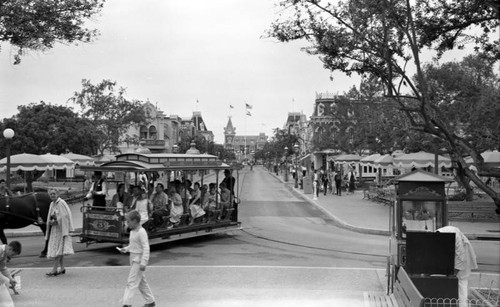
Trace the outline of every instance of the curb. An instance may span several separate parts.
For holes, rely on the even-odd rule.
[[[306,196],[298,190],[288,184],[284,184],[288,189],[298,195],[303,199],[309,203],[315,206],[332,219],[333,223],[338,227],[346,229],[352,231],[360,233],[375,235],[388,236],[390,235],[390,231],[386,230],[376,229],[365,228],[352,225],[345,222],[330,212],[322,206],[316,202],[312,200]]]

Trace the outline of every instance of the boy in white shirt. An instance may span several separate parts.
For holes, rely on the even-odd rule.
[[[130,307],[134,293],[133,292],[137,287],[146,302],[145,307],[155,307],[155,299],[147,281],[144,272],[149,260],[150,251],[148,238],[146,230],[141,225],[141,216],[137,210],[132,210],[126,216],[126,221],[130,230],[129,245],[122,248],[117,248],[122,253],[130,252],[130,264],[131,266],[123,299],[123,307]]]

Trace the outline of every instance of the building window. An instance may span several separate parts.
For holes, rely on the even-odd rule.
[[[157,139],[157,131],[155,126],[150,126],[149,129],[149,138],[155,140]]]
[[[147,139],[148,135],[148,130],[146,126],[141,126],[140,129],[140,139]]]

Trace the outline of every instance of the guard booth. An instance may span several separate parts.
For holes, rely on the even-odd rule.
[[[454,274],[455,234],[446,233],[437,233],[437,229],[448,225],[447,206],[445,190],[445,183],[453,180],[421,170],[415,170],[410,173],[401,176],[394,179],[396,187],[396,202],[391,213],[391,226],[390,253],[388,269],[388,292],[393,292],[401,297],[413,297],[413,302],[401,302],[406,306],[421,306],[424,298],[458,298],[458,281]]]

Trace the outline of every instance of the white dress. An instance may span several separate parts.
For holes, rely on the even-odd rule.
[[[50,233],[48,235],[49,242],[48,243],[47,258],[51,259],[58,256],[74,254],[72,243],[72,238],[69,234],[69,232],[72,228],[71,214],[68,205],[60,198],[53,202],[52,201],[49,211],[49,220],[51,216],[55,216],[58,224],[52,225],[48,228]]]

